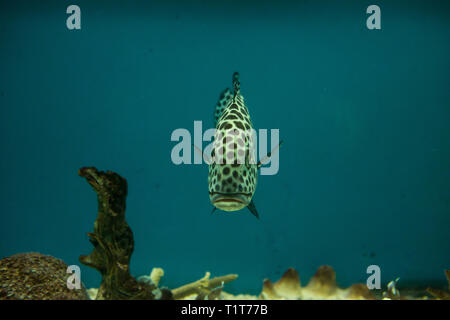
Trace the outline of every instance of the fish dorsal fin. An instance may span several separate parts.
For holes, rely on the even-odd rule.
[[[284,141],[280,141],[280,143],[270,152],[262,159],[257,163],[257,167],[258,169],[270,159],[272,154],[279,149],[283,142]]]
[[[257,211],[256,207],[253,200],[252,199],[247,207],[254,216],[258,219],[259,219],[259,215]]]
[[[234,72],[232,80],[234,92],[234,96],[236,96],[240,94],[240,76],[238,72]]]
[[[222,92],[216,105],[215,111],[214,114],[214,123],[215,127],[217,127],[217,123],[222,114],[226,108],[231,102],[234,98],[235,100],[238,95],[240,95],[240,82],[239,78],[240,78],[238,71],[233,74],[232,80],[233,88],[233,93],[231,92],[229,88],[227,88]]]
[[[216,128],[217,124],[217,123],[223,112],[226,108],[230,102],[232,100],[233,96],[229,88],[226,88],[221,94],[215,108],[214,117],[214,125]]]

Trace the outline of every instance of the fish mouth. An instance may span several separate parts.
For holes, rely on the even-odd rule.
[[[231,196],[239,195],[246,196],[251,196],[251,193],[231,193],[215,192],[210,192],[208,193],[212,196],[216,195]]]
[[[215,200],[214,199],[214,203],[225,202],[234,202],[243,203],[245,202],[240,199],[230,198],[223,198]]]
[[[231,194],[215,192],[211,192],[210,195],[210,199],[212,204],[219,209],[226,211],[234,211],[239,210],[245,207],[249,204],[249,198],[251,198],[251,194],[245,193],[235,193]]]

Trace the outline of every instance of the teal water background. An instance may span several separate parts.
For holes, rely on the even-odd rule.
[[[127,220],[133,230],[136,243],[130,271],[136,276],[149,273],[153,266],[165,269],[163,284],[172,288],[200,278],[208,270],[214,275],[238,273],[240,278],[228,286],[227,291],[258,293],[265,277],[276,281],[289,266],[297,269],[304,284],[320,265],[327,264],[335,268],[340,286],[366,281],[368,265],[380,265],[383,284],[399,276],[403,283],[427,284],[444,281],[443,269],[450,268],[450,5],[449,1],[316,1],[280,2],[220,1],[184,2],[100,1],[0,1],[0,176],[0,258],[20,252],[36,251],[63,259],[67,264],[79,264],[78,257],[93,250],[85,234],[92,231],[97,209],[96,195],[76,171],[85,165],[115,171],[128,180]],[[173,165],[169,154],[176,143],[170,141],[171,132],[179,127],[193,131],[194,120],[202,120],[204,129],[212,127],[214,106],[221,91],[230,84],[233,71],[240,71],[242,91],[256,129],[279,129],[284,143],[280,151],[280,170],[275,176],[260,176],[254,199],[261,218],[258,222],[248,211],[210,215],[206,165]],[[373,3],[381,7],[382,30],[366,29],[366,8]],[[81,30],[66,29],[66,7],[72,3],[81,6]],[[88,287],[98,286],[100,278],[97,272],[82,265],[82,279]]]

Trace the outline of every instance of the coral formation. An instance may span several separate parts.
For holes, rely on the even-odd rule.
[[[301,287],[299,275],[296,270],[292,268],[288,269],[284,274],[277,282],[273,283],[268,279],[264,279],[263,288],[259,295],[240,294],[234,295],[223,291],[224,284],[234,280],[238,277],[235,273],[210,279],[210,273],[207,271],[204,277],[196,281],[178,288],[171,290],[174,299],[185,300],[293,300],[374,300],[375,298],[365,284],[355,284],[345,289],[337,287],[335,273],[332,267],[328,266],[321,266],[305,287]],[[150,276],[143,276],[139,277],[139,281],[148,281],[158,284],[161,278],[164,274],[163,270],[159,268],[154,268]]]
[[[268,279],[264,279],[262,291],[259,295],[241,294],[233,294],[223,291],[224,284],[230,281],[237,279],[237,275],[232,274],[211,279],[208,271],[205,276],[199,280],[172,290],[173,298],[181,300],[424,300],[434,299],[449,300],[450,294],[441,290],[428,288],[427,291],[432,297],[426,295],[423,289],[415,288],[406,288],[402,289],[402,296],[397,289],[393,292],[393,286],[387,285],[387,291],[382,292],[379,290],[370,291],[365,284],[355,284],[347,288],[341,288],[337,286],[335,273],[332,267],[328,266],[321,266],[310,280],[306,286],[302,287],[299,276],[296,270],[292,268],[288,269],[279,280],[273,283]],[[157,274],[157,282],[160,282],[160,277],[164,275],[163,269],[155,268],[152,271],[152,275]],[[139,281],[150,281],[151,276],[141,276]],[[450,271],[447,269],[446,274],[450,287]],[[97,289],[89,289],[88,291],[96,292]],[[398,281],[391,281],[390,283]]]
[[[222,299],[241,299],[286,300],[311,300],[315,299],[326,300],[370,300],[375,299],[365,284],[355,284],[348,288],[344,289],[338,287],[336,283],[336,276],[332,267],[328,266],[321,266],[305,287],[301,286],[299,275],[296,270],[292,268],[288,269],[278,281],[273,283],[268,279],[264,279],[262,292],[257,296],[242,295],[234,296],[223,292]]]
[[[183,286],[172,290],[173,298],[176,299],[182,299],[213,300],[219,297],[222,290],[224,284],[234,280],[239,276],[235,274],[217,277],[210,279],[210,272],[206,272],[205,276],[201,279],[192,283]]]
[[[70,275],[67,271],[68,266],[61,260],[51,256],[38,253],[21,253],[0,260],[0,299],[23,300],[85,300],[89,299],[85,288],[82,284],[80,289],[68,289],[67,282]]]
[[[149,276],[140,276],[137,280],[140,282],[145,282],[155,284],[153,285],[158,286],[161,278],[164,276],[164,270],[161,268],[153,268]]]

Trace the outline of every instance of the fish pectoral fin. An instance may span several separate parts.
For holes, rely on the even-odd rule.
[[[214,206],[211,212],[211,215],[218,209],[215,207]]]
[[[206,164],[210,165],[212,163],[212,159],[205,153],[201,151],[201,149],[194,144],[192,144],[192,145],[195,149],[198,154],[201,155]]]
[[[275,152],[279,149],[283,142],[283,139],[277,146],[262,159],[257,163],[257,167],[258,169],[269,160],[274,152]]]
[[[247,207],[254,216],[258,219],[259,219],[259,215],[257,211],[256,207],[252,199],[251,201]]]

